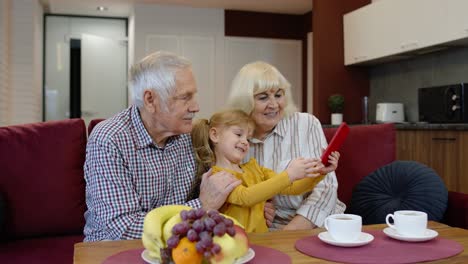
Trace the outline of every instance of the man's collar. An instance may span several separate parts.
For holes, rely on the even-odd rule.
[[[137,106],[133,105],[131,109],[131,119],[135,129],[138,148],[144,148],[153,145],[153,141],[151,137],[144,126],[143,122],[141,118],[140,112]]]

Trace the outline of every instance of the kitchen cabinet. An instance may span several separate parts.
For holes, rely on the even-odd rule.
[[[457,38],[468,37],[464,29],[449,34],[448,23],[458,23],[461,18],[467,21],[463,12],[466,8],[467,3],[463,0],[394,0],[390,1],[378,1],[346,14],[343,18],[344,28],[344,65],[350,65],[390,57],[399,55],[405,58],[409,52],[431,47]],[[449,16],[448,12],[456,9],[457,13]],[[460,27],[464,28],[461,24],[456,24]],[[463,37],[460,32],[465,33]],[[465,9],[457,10],[464,7]]]
[[[443,180],[449,191],[454,191],[468,193],[468,131],[463,131],[441,130],[436,131],[432,130],[397,130],[397,160],[412,160],[420,162],[434,169]]]

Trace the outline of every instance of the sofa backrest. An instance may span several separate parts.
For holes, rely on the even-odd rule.
[[[354,187],[363,178],[380,167],[393,162],[396,158],[396,131],[393,124],[380,124],[376,125],[358,125],[350,126],[350,131],[345,142],[339,151],[341,155],[336,173],[338,182],[338,198],[349,207]],[[328,142],[330,141],[337,129],[338,128],[324,128],[324,132]]]
[[[90,134],[91,136],[91,133],[95,126],[102,121],[106,119],[94,119],[92,120],[91,120],[88,126],[88,138],[89,136]]]
[[[0,193],[5,199],[5,230],[7,238],[22,238],[49,235],[82,234],[84,225],[85,199],[85,183],[83,173],[83,166],[85,157],[86,137],[86,129],[83,119],[69,119],[65,120],[4,127],[0,127]]]

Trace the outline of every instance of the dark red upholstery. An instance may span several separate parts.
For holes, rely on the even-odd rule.
[[[88,138],[91,133],[94,127],[100,122],[106,119],[95,119],[91,120],[88,126]]]
[[[339,184],[338,191],[338,197],[342,201],[349,207],[354,187],[365,177],[377,169],[396,160],[396,131],[393,124],[380,124],[378,125],[362,125],[350,126],[350,132],[345,142],[340,150],[341,155],[338,167],[336,171],[337,179]],[[453,192],[449,192],[448,197],[448,205],[442,222],[448,225],[468,229],[468,194]],[[331,140],[337,128],[323,128],[327,141]]]
[[[444,218],[443,222],[451,226],[464,228],[468,230],[468,194],[461,193],[455,192],[448,192],[448,206]]]
[[[348,206],[350,202],[354,186],[364,177],[380,167],[390,163],[396,159],[396,131],[393,124],[381,124],[377,125],[364,125],[350,126],[350,132],[345,142],[339,151],[341,155],[338,167],[336,171],[337,179],[339,184],[338,193],[338,198]],[[338,128],[324,128],[324,132],[328,142],[329,142]]]
[[[80,235],[73,235],[75,236],[54,237],[9,241],[8,243],[0,244],[0,263],[28,264],[35,263],[46,264],[55,263],[59,264],[69,263],[73,263],[74,244],[83,241],[84,236]]]
[[[84,121],[80,119],[72,119],[70,120],[56,121],[5,127],[0,128],[0,191],[6,200],[6,218],[5,229],[8,237],[13,239],[50,235],[81,234],[84,226],[85,196],[85,184],[83,174],[83,167],[85,156],[86,138]]]

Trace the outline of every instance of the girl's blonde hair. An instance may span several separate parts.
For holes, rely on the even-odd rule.
[[[273,89],[283,89],[286,101],[286,105],[284,111],[286,117],[298,110],[292,99],[291,86],[284,76],[280,73],[278,69],[268,63],[261,61],[257,61],[246,65],[241,68],[234,79],[231,86],[231,91],[227,101],[229,107],[240,109],[249,114],[251,114],[254,108],[254,95]]]
[[[209,136],[209,132],[211,128],[217,128],[224,129],[233,126],[247,127],[249,134],[253,132],[255,127],[255,123],[248,114],[241,110],[235,109],[229,109],[231,110],[226,110],[213,114],[210,120],[204,119],[199,119],[195,121],[192,130],[191,135],[197,167],[196,172],[196,177],[190,194],[188,200],[190,200],[198,197],[201,180],[202,175],[210,169],[216,162],[216,158],[214,152],[214,145]]]

